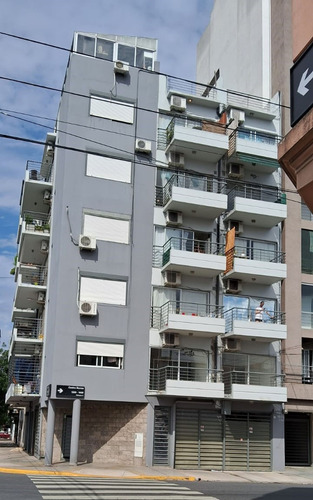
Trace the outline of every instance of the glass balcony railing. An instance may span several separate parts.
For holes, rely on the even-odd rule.
[[[169,145],[172,140],[174,136],[175,127],[181,127],[198,130],[225,135],[226,131],[225,127],[217,122],[206,120],[201,119],[197,120],[189,118],[186,116],[182,117],[174,117],[169,124],[166,130],[166,144]]]
[[[170,253],[172,249],[190,252],[217,255],[224,255],[225,249],[225,245],[202,240],[196,240],[184,238],[172,237],[162,246],[153,246],[153,267],[162,267],[168,263],[170,259]]]
[[[168,301],[163,305],[158,307],[154,306],[152,307],[151,320],[151,327],[160,329],[168,324],[169,316],[171,314],[175,314],[185,316],[204,317],[219,318],[223,318],[224,315],[223,310],[223,306],[219,306],[176,301]]]
[[[180,366],[177,364],[156,368],[150,368],[149,373],[149,391],[164,391],[166,388],[166,381],[169,380],[214,383],[221,382],[222,375],[220,370],[206,368],[200,367]]]
[[[171,199],[174,186],[179,188],[195,190],[204,192],[208,192],[221,193],[225,191],[225,182],[222,182],[212,176],[203,176],[197,175],[179,174],[177,173],[172,176],[167,183],[162,189],[162,193],[163,207]]]
[[[283,387],[284,378],[283,374],[260,372],[246,371],[242,371],[232,370],[234,371],[223,372],[223,381],[225,385],[225,394],[231,394],[232,390],[232,384],[253,385],[258,386],[279,387]]]
[[[237,308],[235,307],[224,312],[225,322],[225,329],[226,333],[233,331],[234,321],[238,320],[242,321],[253,322],[255,321],[255,309]],[[275,311],[266,309],[266,310],[263,314],[262,323],[275,324],[285,325],[285,313]]]

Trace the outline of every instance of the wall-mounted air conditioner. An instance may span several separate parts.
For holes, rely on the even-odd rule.
[[[241,292],[242,290],[242,284],[241,280],[228,278],[230,279],[227,279],[225,285],[225,289],[226,293],[237,294]]]
[[[42,240],[40,245],[40,249],[41,253],[47,253],[49,249],[49,242],[46,240]]]
[[[242,222],[233,220],[229,220],[227,221],[226,222],[226,231],[228,231],[234,228],[235,228],[235,234],[238,235],[242,233],[243,231],[243,226]]]
[[[179,96],[173,95],[172,95],[170,99],[170,109],[172,110],[181,111],[185,111],[186,109],[186,99]]]
[[[47,156],[51,157],[52,156],[54,155],[54,146],[53,146],[50,144],[49,143],[46,149],[46,152]]]
[[[181,212],[173,211],[170,210],[166,212],[166,224],[169,225],[173,225],[177,226],[182,225],[183,221],[182,213]]]
[[[135,148],[136,152],[145,153],[147,153],[145,154],[151,153],[151,141],[144,140],[142,139],[136,139],[136,143]]]
[[[227,165],[227,176],[230,178],[236,179],[240,179],[243,178],[244,174],[244,170],[243,165],[236,163],[231,163]]]
[[[96,249],[96,239],[97,238],[86,235],[80,235],[79,240],[79,248],[82,250],[88,250],[92,251]]]
[[[184,155],[185,154],[172,151],[169,154],[168,166],[173,166],[177,167],[184,168],[185,164],[184,157]]]
[[[37,295],[37,303],[40,304],[44,304],[45,302],[45,292],[39,291]]]
[[[97,314],[97,303],[95,302],[84,301],[80,301],[79,306],[79,311],[80,315],[89,316],[96,316]]]
[[[125,62],[121,61],[115,61],[114,64],[114,73],[123,74],[123,75],[129,73],[129,64]]]
[[[167,286],[176,286],[181,285],[181,274],[180,272],[172,271],[166,271],[164,274],[164,285]]]
[[[233,121],[233,120],[237,119],[239,125],[241,125],[245,120],[245,112],[241,110],[235,109],[231,109],[229,112],[229,121]]]
[[[47,190],[45,190],[43,194],[43,199],[44,203],[50,203],[51,199],[51,191]]]
[[[239,125],[243,123],[244,123],[245,119],[245,112],[243,111],[239,111],[238,116],[238,123]]]
[[[234,352],[239,351],[241,346],[240,344],[240,340],[239,339],[231,338],[225,338],[224,340],[223,338],[224,349],[225,351]]]
[[[162,340],[162,346],[174,347],[179,345],[180,341],[179,334],[169,332],[165,332],[161,334]]]

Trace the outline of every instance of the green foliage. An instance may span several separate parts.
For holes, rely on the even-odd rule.
[[[8,412],[8,408],[5,404],[5,395],[7,390],[8,384],[8,352],[4,343],[0,349],[0,427],[2,427],[9,424]]]

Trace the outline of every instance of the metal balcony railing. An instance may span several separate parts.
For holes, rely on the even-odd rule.
[[[9,385],[13,383],[14,385],[14,394],[39,394],[40,386],[41,362],[40,356],[27,354],[23,355],[12,356],[9,363],[8,380]]]
[[[175,314],[183,316],[205,317],[218,318],[224,318],[224,310],[223,306],[210,305],[193,303],[188,302],[174,301],[169,301],[161,306],[153,306],[151,312],[151,327],[158,328],[158,329],[162,328],[168,324],[169,314]]]
[[[284,386],[284,374],[280,374],[272,373],[260,372],[242,371],[232,370],[234,371],[223,372],[223,380],[225,387],[225,394],[231,394],[232,390],[232,384],[253,385],[257,386],[280,387]]]
[[[234,321],[237,320],[251,322],[255,322],[255,309],[239,308],[235,307],[224,312],[225,322],[225,332],[227,333],[233,331]],[[275,311],[266,309],[266,312],[263,313],[263,318],[262,322],[272,324],[285,324],[285,313]]]
[[[222,193],[225,189],[225,183],[217,179],[212,176],[190,175],[186,174],[180,174],[176,173],[171,177],[167,183],[162,189],[162,193],[163,207],[171,199],[172,195],[173,186],[186,189],[189,189],[206,192]],[[158,189],[157,195],[160,196],[160,190]]]
[[[18,275],[21,276],[21,284],[30,284],[36,286],[46,286],[47,282],[47,277],[48,269],[46,266],[42,266],[30,265],[21,263],[19,267]]]
[[[169,145],[173,138],[174,134],[174,130],[176,126],[182,127],[220,134],[226,134],[226,130],[225,127],[217,122],[201,119],[198,120],[189,118],[186,116],[182,117],[174,117],[169,124],[166,130],[167,146]]]
[[[41,168],[41,163],[39,162],[31,161],[27,161],[26,168],[29,172],[29,180],[33,181],[37,181],[52,182],[52,164],[49,170],[48,171],[46,176],[42,176],[40,172]]]
[[[236,196],[237,197],[248,199],[258,200],[266,202],[286,204],[286,194],[281,192],[278,188],[261,185],[256,186],[251,184],[239,184],[229,191],[228,196],[228,210],[233,210]]]
[[[285,263],[285,253],[273,250],[270,250],[266,248],[247,248],[246,246],[236,245],[232,251],[234,253],[234,257],[252,260],[268,262],[279,263]]]
[[[240,93],[241,94],[231,90],[227,90],[227,102],[228,104],[238,108],[256,110],[269,113],[278,113],[279,109],[278,104],[273,103],[268,99],[254,96]]]
[[[208,97],[212,100],[217,100],[218,90],[214,87],[199,83],[188,81],[173,77],[167,77],[167,91],[174,91],[182,93],[188,95],[193,96],[204,97]]]
[[[33,212],[25,212],[23,216],[23,220],[25,223],[25,229],[28,231],[32,231],[49,233],[50,231],[50,214],[41,213]]]
[[[291,364],[287,359],[284,366],[285,376],[285,382],[288,383],[304,384],[308,384],[313,385],[313,365],[308,365],[304,364],[300,365]]]
[[[170,259],[170,253],[172,249],[191,252],[198,253],[220,255],[225,255],[225,245],[223,244],[213,243],[209,241],[197,240],[182,238],[172,237],[162,246],[153,246],[153,267],[162,267],[168,263]]]
[[[43,325],[41,319],[34,319],[19,317],[14,318],[14,329],[16,330],[16,334],[17,338],[24,339],[38,339],[42,338],[42,329]]]
[[[149,373],[149,391],[164,391],[166,388],[166,381],[171,380],[197,382],[205,382],[212,383],[221,382],[222,376],[221,370],[212,369],[200,367],[196,367],[172,365],[168,365],[160,368],[150,368]]]

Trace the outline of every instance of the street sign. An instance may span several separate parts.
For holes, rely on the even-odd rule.
[[[75,399],[83,399],[85,396],[85,387],[83,386],[75,386],[61,385],[57,385],[56,388],[56,397],[60,398]]]
[[[290,116],[291,126],[293,126],[313,107],[313,43],[310,46],[290,70],[290,82],[291,104]]]

